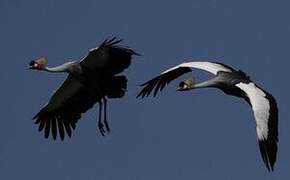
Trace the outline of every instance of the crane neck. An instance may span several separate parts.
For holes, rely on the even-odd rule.
[[[56,73],[63,72],[68,72],[67,68],[61,66],[57,66],[55,67],[48,67],[44,68],[44,71]]]
[[[218,83],[218,82],[217,78],[214,78],[209,80],[196,84],[192,87],[193,89],[198,88],[202,88],[213,87],[217,87]]]
[[[70,61],[72,62],[68,62],[64,64],[54,67],[48,67],[44,68],[44,70],[50,72],[54,72],[58,73],[59,72],[63,72],[70,73],[72,71],[81,71],[81,66],[80,68],[79,62],[75,61]]]

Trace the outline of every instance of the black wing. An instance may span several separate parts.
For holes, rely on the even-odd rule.
[[[34,116],[35,124],[39,124],[39,131],[44,131],[45,138],[49,138],[51,132],[53,139],[56,139],[58,132],[62,141],[65,138],[65,131],[68,137],[71,137],[72,130],[75,128],[77,121],[81,118],[81,114],[86,112],[89,109],[93,107],[93,106],[100,97],[96,97],[98,96],[89,91],[81,84],[71,76],[69,75],[67,79],[63,83],[55,92],[51,98],[48,104],[44,106],[38,114]]]
[[[117,41],[115,37],[109,40],[106,40],[97,48],[90,50],[89,54],[84,58],[83,59],[80,63],[83,68],[95,71],[107,73],[112,74],[117,74],[121,72],[125,69],[129,67],[131,60],[132,55],[140,55],[131,49],[117,45],[123,40],[118,40]]]
[[[160,90],[161,92],[163,88],[173,80],[186,73],[191,71],[191,68],[189,67],[177,67],[173,69],[163,73],[156,77],[148,81],[141,85],[141,86],[145,86],[139,93],[137,96],[138,97],[142,96],[140,97],[144,98],[145,96],[148,97],[155,87],[154,94],[155,97]]]

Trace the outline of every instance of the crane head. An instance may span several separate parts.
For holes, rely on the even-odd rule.
[[[192,77],[191,77],[186,80],[179,83],[179,88],[176,90],[180,91],[184,91],[189,90],[194,88],[195,83],[196,83],[194,78]]]
[[[32,60],[29,64],[29,65],[28,69],[41,70],[45,69],[45,68],[47,65],[47,59],[43,57],[39,58],[35,60]]]

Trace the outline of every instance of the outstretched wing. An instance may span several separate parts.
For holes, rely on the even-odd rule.
[[[276,159],[277,150],[278,134],[278,111],[277,104],[273,96],[257,86],[252,82],[248,83],[240,83],[236,85],[239,88],[244,91],[247,95],[250,101],[254,115],[257,127],[256,127],[259,145],[260,150],[262,158],[268,170],[273,170]]]
[[[173,80],[186,73],[191,71],[191,68],[195,68],[199,69],[204,70],[213,74],[216,75],[221,71],[226,72],[230,72],[235,71],[234,69],[226,65],[220,63],[212,62],[185,62],[167,70],[161,73],[161,74],[154,78],[148,81],[141,85],[141,86],[145,86],[140,92],[137,96],[138,97],[142,96],[140,97],[144,98],[145,96],[148,97],[155,87],[154,94],[155,97],[159,91],[160,91],[168,84]]]
[[[95,104],[99,97],[91,92],[86,88],[78,81],[74,79],[70,74],[59,88],[55,91],[50,100],[33,119],[35,119],[35,124],[39,124],[39,131],[44,131],[45,138],[49,138],[51,132],[53,139],[56,139],[58,132],[62,141],[65,136],[65,131],[70,138],[72,131],[75,127],[77,122],[81,117],[81,114],[85,112],[89,109]]]
[[[109,40],[106,40],[98,47],[90,50],[89,54],[85,57],[82,59],[80,63],[83,68],[88,69],[92,71],[96,71],[101,72],[112,74],[117,74],[121,72],[125,69],[129,67],[131,60],[132,55],[139,55],[131,49],[117,45],[123,40],[118,40],[117,41],[115,37]]]

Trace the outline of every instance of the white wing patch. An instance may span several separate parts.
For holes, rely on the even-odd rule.
[[[100,47],[96,47],[91,49],[88,51],[91,52],[98,49]]]
[[[253,83],[252,82],[248,84],[244,83],[242,83],[236,84],[236,86],[243,90],[246,93],[249,98],[252,108],[256,122],[257,126],[256,128],[258,137],[259,140],[263,140],[267,139],[268,135],[268,122],[270,115],[270,103],[268,99],[266,98],[266,94],[259,88]]]
[[[169,72],[176,69],[180,67],[187,67],[201,69],[209,72],[215,75],[220,71],[228,72],[232,72],[232,70],[220,64],[215,63],[211,62],[185,62],[183,63],[178,65],[165,71],[160,74],[163,74]]]
[[[91,49],[90,48],[89,53],[90,53],[94,51],[99,49],[99,47],[96,47]],[[87,54],[79,61],[81,62],[89,55]]]

